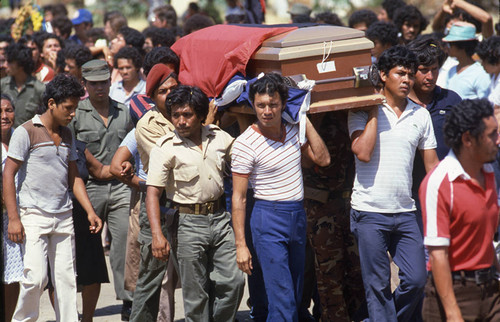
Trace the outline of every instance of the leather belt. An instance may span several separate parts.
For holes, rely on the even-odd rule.
[[[471,281],[476,282],[477,285],[485,284],[489,282],[495,278],[496,270],[494,266],[489,268],[482,269],[467,271],[465,270],[452,272],[452,276],[453,280],[464,281]]]
[[[336,198],[349,199],[350,197],[351,192],[350,190],[342,191],[331,191],[313,188],[312,187],[304,186],[304,198],[316,201],[323,203],[327,203],[329,201],[328,200]]]
[[[215,213],[220,210],[225,208],[225,200],[224,195],[218,199],[214,201],[204,202],[206,203],[192,204],[185,204],[173,203],[172,208],[178,209],[179,213],[191,214],[198,215],[206,215],[210,214]]]

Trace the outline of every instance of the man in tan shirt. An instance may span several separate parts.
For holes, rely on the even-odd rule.
[[[151,151],[146,204],[153,237],[152,246],[153,255],[158,259],[167,260],[169,256],[170,246],[161,230],[159,200],[162,193],[166,189],[167,198],[173,201],[173,207],[179,211],[179,224],[177,234],[177,255],[182,285],[186,321],[234,321],[237,310],[242,297],[244,282],[243,273],[237,268],[234,237],[230,224],[230,215],[225,209],[223,174],[226,164],[230,160],[233,138],[215,125],[202,125],[208,115],[209,105],[208,99],[198,88],[180,85],[167,96],[166,108],[176,129],[162,137]]]

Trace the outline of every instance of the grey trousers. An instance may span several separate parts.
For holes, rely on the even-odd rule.
[[[175,284],[177,284],[177,274],[171,260],[167,262],[156,259],[153,255],[151,247],[152,240],[151,231],[145,205],[145,194],[142,194],[139,218],[140,231],[138,240],[140,244],[140,259],[139,272],[134,297],[130,321],[143,322],[166,321],[173,321],[175,308],[174,299]],[[163,235],[167,236],[167,228],[164,222],[162,225]],[[163,287],[163,281],[167,284]]]
[[[115,180],[110,182],[102,182],[89,180],[87,184],[87,192],[90,200],[97,214],[102,220],[107,222],[112,238],[109,256],[114,282],[114,286],[117,299],[123,300],[132,301],[132,293],[124,289],[124,276],[128,226],[129,226],[130,188],[126,185]]]
[[[223,211],[212,214],[204,215],[179,214],[177,257],[179,264],[179,271],[182,287],[186,321],[234,321],[243,294],[244,284],[243,272],[238,269],[236,261],[236,252],[234,235],[230,222],[230,213]]]

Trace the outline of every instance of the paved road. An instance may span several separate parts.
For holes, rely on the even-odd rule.
[[[109,263],[109,257],[106,258],[109,276],[112,283],[102,284],[101,293],[98,301],[94,320],[95,322],[114,321],[121,321],[121,317],[120,313],[121,309],[121,301],[116,300],[113,286],[112,275]],[[48,293],[44,292],[42,296],[40,307],[40,317],[38,321],[49,322],[55,321],[55,314],[49,300]],[[175,321],[177,322],[184,321],[184,313],[181,289],[177,289],[175,293],[176,304],[175,309]],[[248,317],[249,313],[249,309],[246,304],[248,297],[248,290],[245,286],[245,292],[237,317],[238,321],[253,321]],[[80,314],[82,305],[80,295],[77,300]]]

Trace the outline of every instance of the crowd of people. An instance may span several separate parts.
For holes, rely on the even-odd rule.
[[[498,124],[500,120],[500,28],[489,13],[470,0],[446,0],[430,23],[420,9],[401,0],[385,0],[378,12],[368,9],[356,10],[347,18],[328,11],[315,13],[300,2],[290,6],[290,23],[301,28],[324,24],[360,29],[372,43],[370,78],[374,92],[384,96],[383,104],[367,108],[314,114],[295,125],[282,119],[289,98],[290,82],[276,71],[248,83],[248,100],[256,115],[239,114],[220,107],[198,87],[181,83],[179,76],[182,59],[172,47],[183,36],[214,25],[216,20],[194,3],[180,16],[171,5],[152,6],[148,26],[142,32],[131,27],[120,11],[105,12],[102,28],[95,28],[92,12],[82,7],[70,19],[63,3],[43,7],[43,30],[16,35],[14,19],[3,20],[0,32],[0,84],[3,196],[3,289],[6,321],[37,321],[41,294],[48,288],[57,321],[92,321],[103,282],[110,283],[104,250],[108,251],[116,298],[122,302],[121,321],[174,321],[176,287],[181,287],[186,321],[234,321],[248,280],[250,317],[256,321],[500,321],[499,265],[493,241],[498,237],[500,166]],[[227,1],[224,24],[264,23],[264,1]],[[391,282],[391,262],[399,268],[398,283]],[[77,290],[82,296],[81,315],[77,309]]]

